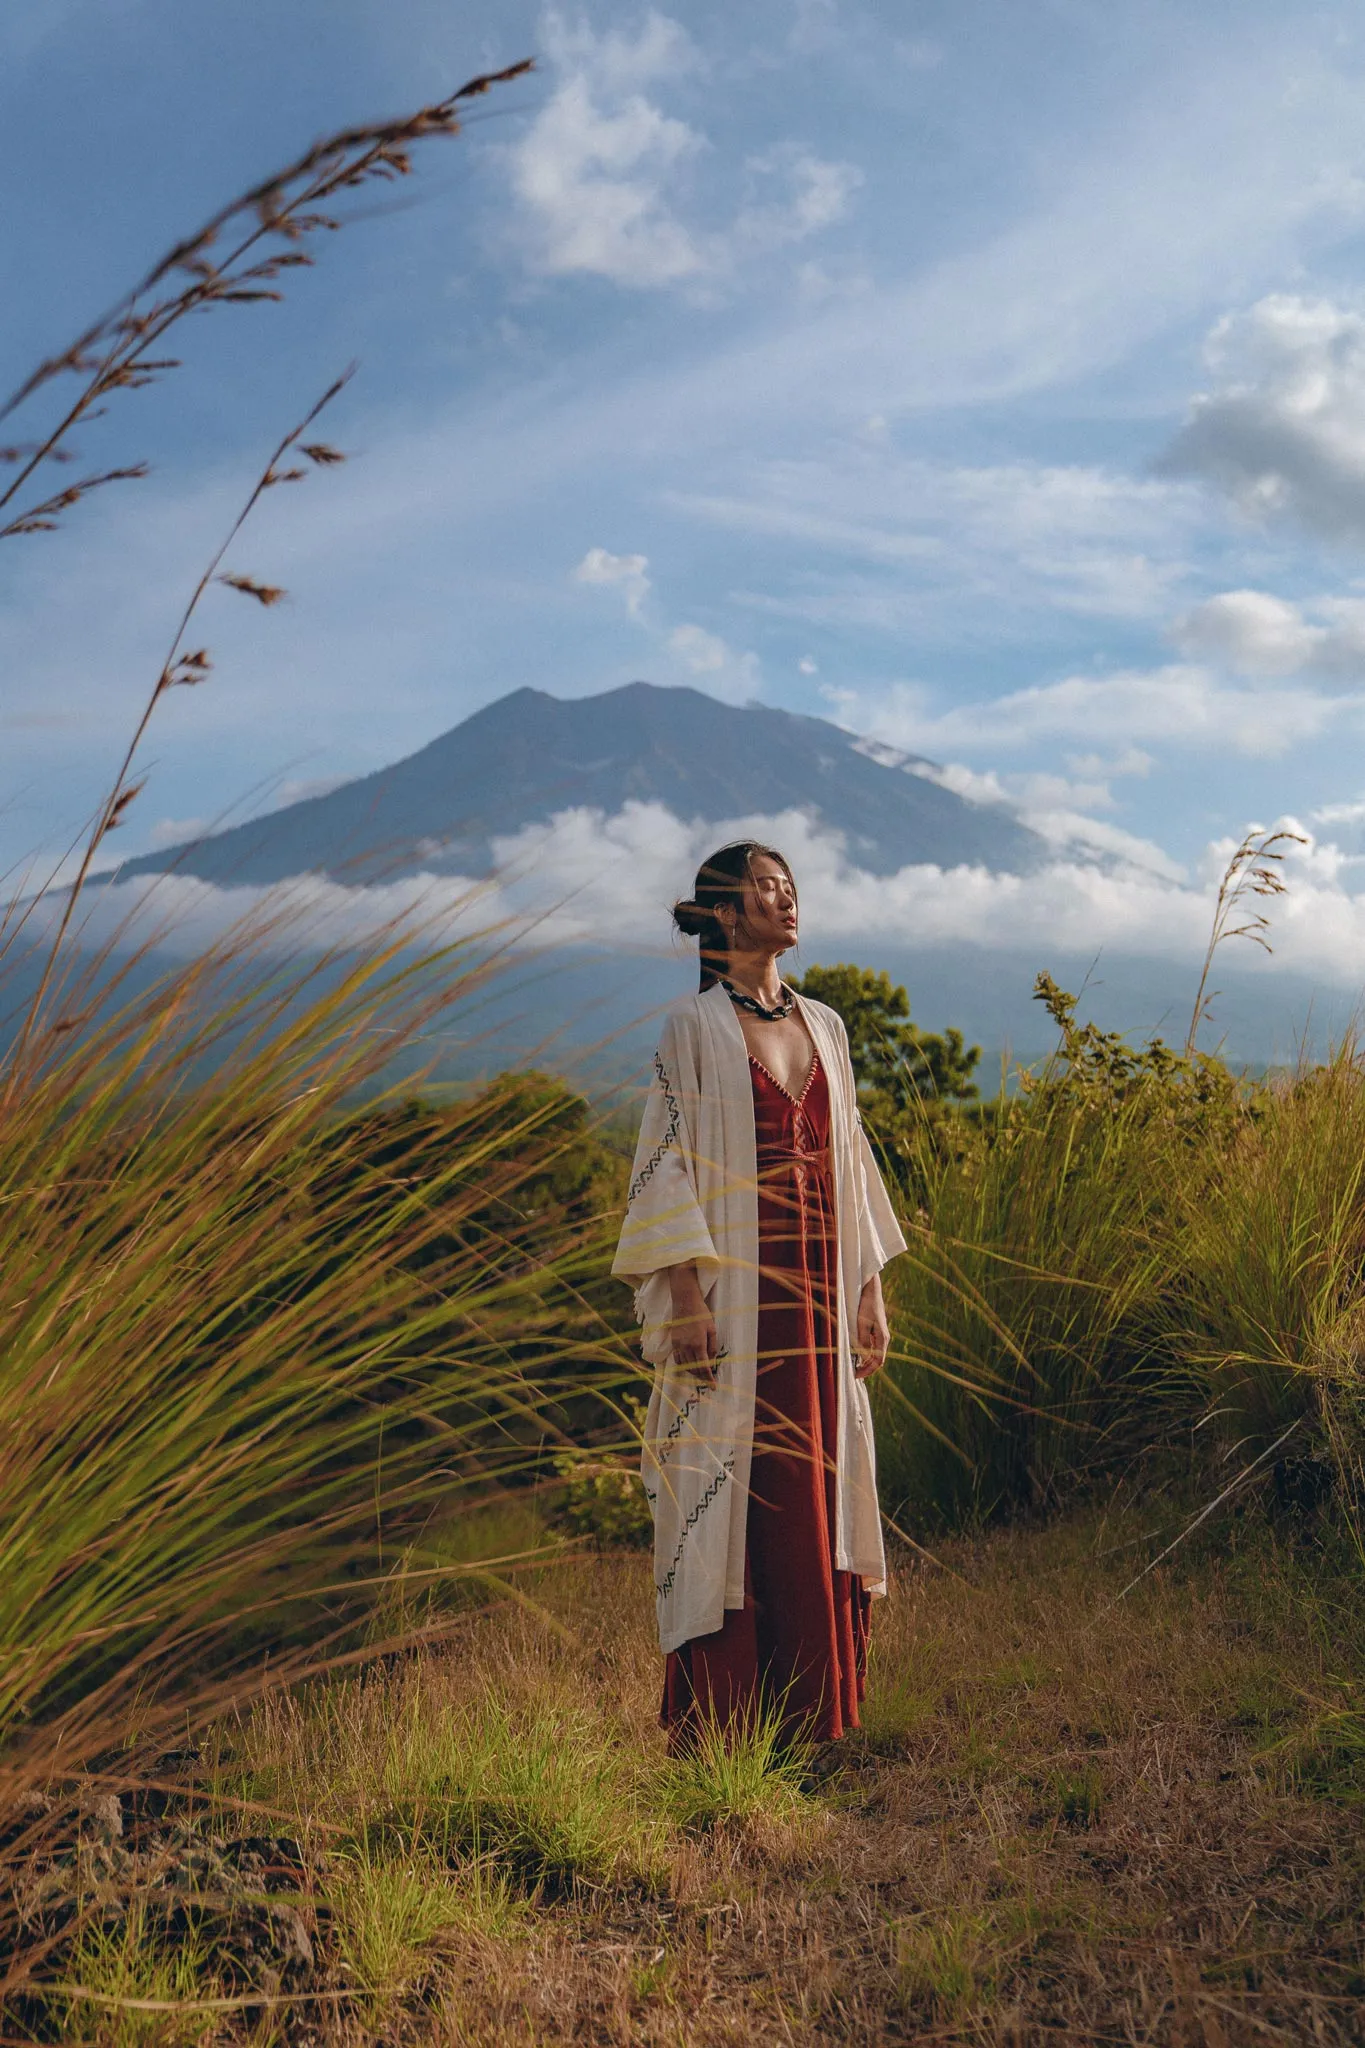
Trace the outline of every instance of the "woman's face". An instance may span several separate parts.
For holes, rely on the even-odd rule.
[[[752,859],[750,874],[744,885],[744,928],[737,934],[740,944],[758,950],[785,951],[796,945],[798,936],[798,909],[795,889],[785,867],[768,855],[757,855]]]

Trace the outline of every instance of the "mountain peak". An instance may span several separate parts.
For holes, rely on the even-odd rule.
[[[1046,846],[1007,809],[973,805],[922,773],[928,764],[815,717],[760,704],[732,706],[693,688],[636,681],[591,696],[563,699],[529,685],[514,689],[395,764],[187,846],[166,849],[124,864],[122,875],[176,870],[220,883],[266,884],[311,871],[352,882],[419,872],[486,874],[492,865],[492,842],[577,807],[615,814],[630,800],[659,803],[679,817],[717,822],[800,810],[843,837],[850,861],[877,874],[920,863],[1026,872],[1046,858]]]

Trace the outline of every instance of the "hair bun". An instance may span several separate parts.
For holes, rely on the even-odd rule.
[[[695,901],[690,899],[681,899],[673,905],[672,914],[675,925],[682,934],[689,937],[699,937],[714,921],[713,914]]]

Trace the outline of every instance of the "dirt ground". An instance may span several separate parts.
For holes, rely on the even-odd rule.
[[[1116,1596],[1147,1554],[1131,1523],[1096,1517],[944,1547],[942,1572],[905,1563],[878,1609],[865,1728],[818,1760],[812,1797],[796,1816],[758,1813],[671,1841],[663,1895],[610,1888],[538,1910],[501,1938],[470,1933],[447,1944],[394,2037],[479,2043],[555,2042],[709,2044],[914,2042],[1196,2044],[1365,2041],[1364,1828],[1365,1744],[1350,1586],[1253,1518]],[[586,1698],[652,1746],[659,1666],[649,1644],[644,1565],[619,1558],[581,1568],[554,1604],[570,1634],[539,1656],[575,1673]],[[483,1627],[480,1656],[505,1672],[524,1670],[537,1624],[504,1615]]]
[[[935,1568],[902,1554],[875,1619],[864,1728],[783,1775],[747,1768],[681,1781],[656,1724],[662,1666],[653,1642],[648,1563],[638,1554],[589,1556],[536,1572],[488,1610],[458,1618],[443,1646],[265,1708],[224,1732],[213,1802],[161,1820],[141,1850],[136,1817],[105,1814],[106,1839],[81,1848],[83,1884],[103,1888],[105,1935],[70,1950],[30,2039],[301,2048],[579,2043],[708,2048],[829,2043],[1118,2044],[1188,2048],[1365,2041],[1365,1653],[1357,1562],[1285,1533],[1254,1509],[1123,1590],[1163,1541],[1160,1515],[1098,1513],[943,1545]],[[159,1921],[144,1906],[169,1859],[218,1901]]]

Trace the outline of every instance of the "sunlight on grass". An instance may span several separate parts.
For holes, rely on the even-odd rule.
[[[875,1647],[866,1700],[860,1706],[861,1742],[867,1749],[894,1755],[908,1739],[931,1722],[937,1710],[936,1698],[916,1682],[916,1675],[885,1668],[887,1660],[878,1656]]]
[[[671,1760],[662,1779],[661,1792],[663,1808],[674,1825],[700,1832],[761,1818],[785,1822],[813,1816],[818,1809],[803,1787],[814,1756],[814,1747],[786,1731],[778,1708],[761,1708],[728,1728],[713,1719],[702,1722],[690,1751]]]
[[[989,1925],[984,1916],[975,1913],[949,1912],[939,1916],[920,1918],[900,1924],[896,1930],[896,1961],[901,1996],[908,2007],[927,2006],[933,2015],[950,2019],[988,2000],[995,1989],[989,1970]]]
[[[520,1906],[507,1877],[476,1857],[454,1868],[426,1849],[389,1855],[362,1842],[337,1856],[329,1894],[339,1957],[352,1983],[380,1997],[405,1989],[423,1966],[423,1951],[442,1934],[468,1933],[500,1937],[516,1930]]]
[[[662,1849],[661,1823],[646,1810],[639,1761],[599,1715],[544,1699],[525,1708],[510,1706],[485,1684],[466,1694],[421,1668],[398,1680],[387,1675],[318,1687],[308,1697],[263,1706],[245,1731],[248,1771],[240,1781],[228,1769],[220,1780],[220,1796],[229,1791],[297,1811],[301,1829],[347,1829],[345,1852],[367,1868],[433,1860],[441,1869],[479,1867],[485,1883],[504,1883],[522,1897],[564,1898],[583,1886],[627,1878],[654,1882]]]
[[[64,2004],[64,2039],[92,2043],[94,2048],[185,2048],[204,2039],[214,2023],[211,2002],[220,1993],[211,1943],[197,1932],[192,1921],[172,1933],[149,1906],[134,1904],[118,1923],[107,1928],[96,1922],[80,1935],[71,1954],[67,1981],[73,1994]],[[79,1996],[80,1991],[98,1994],[95,1998]],[[156,2009],[140,2010],[138,2001]]]

